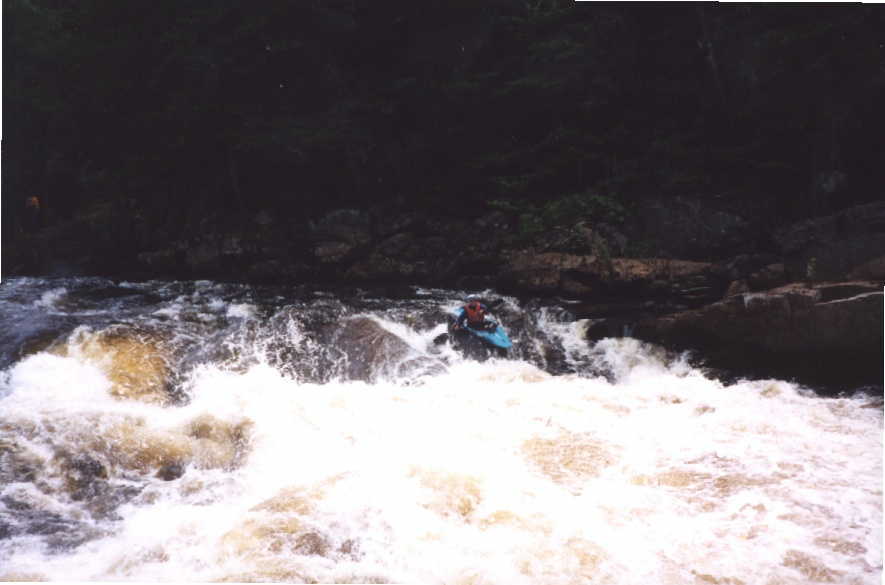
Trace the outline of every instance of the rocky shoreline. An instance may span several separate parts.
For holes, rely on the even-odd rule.
[[[73,246],[62,249],[64,229],[26,236],[3,257],[11,272],[51,274],[54,270],[135,278],[209,278],[260,283],[321,283],[350,287],[382,286],[395,296],[397,285],[419,285],[480,290],[488,288],[525,298],[559,299],[579,319],[586,319],[588,340],[627,334],[678,349],[694,349],[715,368],[790,376],[826,383],[848,377],[856,384],[881,384],[883,347],[883,283],[885,279],[885,203],[871,203],[792,225],[773,233],[767,249],[748,243],[727,228],[740,222],[719,221],[711,232],[680,232],[669,225],[626,234],[614,226],[580,221],[529,237],[517,234],[517,218],[499,211],[472,220],[434,217],[413,212],[337,210],[312,221],[290,223],[262,213],[246,228],[175,240],[162,247],[143,251],[125,263],[109,264],[99,248]],[[630,239],[640,237],[657,245],[662,257],[630,255]],[[707,248],[737,252],[714,259],[702,259]],[[687,251],[688,258],[673,257],[673,250]]]

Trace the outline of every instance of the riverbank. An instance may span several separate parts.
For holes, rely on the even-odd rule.
[[[762,226],[712,209],[695,212],[694,229],[680,229],[671,222],[654,223],[639,215],[619,225],[582,221],[564,222],[542,233],[522,233],[520,215],[497,210],[474,219],[434,217],[414,212],[344,209],[298,224],[264,215],[229,230],[170,240],[161,247],[142,250],[109,249],[109,235],[89,230],[87,223],[62,224],[17,238],[12,246],[4,245],[4,273],[64,275],[94,274],[123,279],[199,279],[285,285],[314,283],[341,289],[373,287],[392,297],[408,295],[408,285],[436,286],[474,290],[491,289],[523,298],[560,299],[576,319],[587,319],[588,341],[628,334],[679,350],[692,349],[712,366],[730,372],[791,377],[813,384],[839,384],[846,376],[854,385],[881,384],[883,303],[882,284],[885,280],[885,203],[871,203],[779,228],[764,241],[758,236]],[[658,251],[666,256],[636,255]],[[687,257],[672,257],[677,250]]]

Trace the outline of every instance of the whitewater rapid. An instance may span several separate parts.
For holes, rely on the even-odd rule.
[[[8,324],[52,323],[43,345],[9,359],[0,386],[0,580],[337,582],[702,584],[881,583],[882,573],[882,401],[866,394],[826,398],[784,380],[755,380],[723,385],[681,357],[629,338],[585,342],[579,326],[552,308],[531,308],[537,319],[513,327],[517,358],[473,362],[432,341],[445,327],[433,319],[458,304],[460,291],[429,291],[414,301],[350,301],[320,294],[295,302],[284,293],[209,283],[124,283],[111,295],[106,283],[4,280],[3,318]],[[382,355],[332,354],[315,322],[330,317],[355,320],[388,350]],[[357,359],[388,360],[364,380],[347,378]],[[502,323],[515,323],[526,308],[509,298]]]

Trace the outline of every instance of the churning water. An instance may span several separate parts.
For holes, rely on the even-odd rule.
[[[411,298],[397,300],[292,289],[197,282],[114,283],[99,279],[7,279],[0,292],[0,580],[77,580],[500,583],[723,584],[880,583],[882,576],[882,402],[873,396],[823,398],[786,381],[768,380],[721,384],[678,355],[626,338],[587,344],[565,310],[506,299],[497,314],[516,342],[511,360],[471,361],[435,340],[463,292],[413,289]]]

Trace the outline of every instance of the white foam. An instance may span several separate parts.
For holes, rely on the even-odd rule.
[[[96,365],[69,357],[62,357],[46,353],[37,353],[17,363],[10,371],[8,381],[9,395],[2,402],[8,409],[13,405],[37,413],[49,411],[60,414],[72,408],[75,413],[80,410],[84,404],[93,404],[97,400],[101,401],[107,398],[111,384]]]
[[[69,292],[65,287],[60,287],[44,292],[39,300],[34,301],[33,306],[51,309],[56,308],[56,304]]]
[[[211,299],[207,304],[207,307],[211,310],[218,311],[226,307],[227,303],[221,298],[216,297]]]
[[[829,400],[807,395],[793,384],[774,380],[722,385],[680,361],[670,362],[651,346],[625,339],[601,341],[593,351],[616,371],[615,383],[576,376],[553,376],[523,361],[459,361],[418,388],[389,383],[335,382],[323,385],[299,383],[264,363],[236,373],[207,364],[195,370],[188,381],[189,404],[170,408],[110,400],[101,372],[74,359],[38,354],[13,367],[8,383],[12,390],[0,408],[56,424],[76,424],[87,410],[111,417],[114,408],[127,408],[156,430],[175,428],[201,415],[252,422],[244,466],[230,470],[189,468],[184,477],[169,483],[150,477],[144,497],[120,509],[122,521],[105,525],[112,534],[65,554],[45,555],[32,546],[4,558],[5,570],[65,580],[210,580],[363,581],[373,577],[396,582],[461,583],[654,583],[807,581],[807,571],[826,571],[836,582],[879,583],[882,561],[882,412],[854,399]],[[421,332],[378,321],[419,349],[436,330]],[[325,555],[307,554],[297,543],[308,532],[325,542]]]
[[[241,303],[239,304],[232,304],[227,307],[226,316],[230,318],[249,319],[254,317],[256,313],[256,306],[246,303]]]

